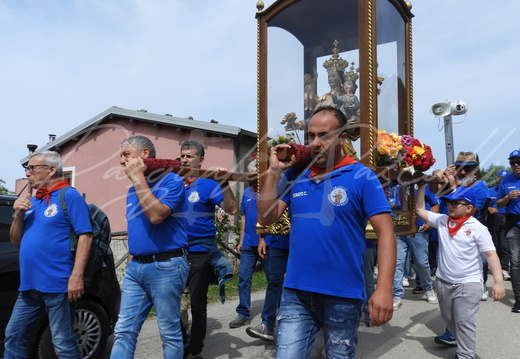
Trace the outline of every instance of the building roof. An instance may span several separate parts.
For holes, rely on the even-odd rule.
[[[106,120],[110,120],[114,117],[126,118],[160,125],[171,126],[183,129],[191,130],[195,129],[214,134],[235,137],[241,135],[256,138],[256,133],[242,129],[238,127],[209,122],[204,122],[192,119],[191,117],[187,118],[176,117],[168,114],[164,115],[149,113],[144,110],[135,111],[113,106],[69,131],[43,146],[37,149],[37,152],[52,150],[87,132],[88,132]],[[19,160],[22,164],[28,161],[29,155]]]

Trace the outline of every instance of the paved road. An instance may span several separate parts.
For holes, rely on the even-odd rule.
[[[357,358],[368,359],[454,358],[455,348],[439,346],[433,342],[433,337],[443,332],[444,328],[437,305],[428,304],[420,295],[414,295],[411,287],[406,289],[404,305],[395,312],[392,321],[379,328],[368,328],[363,325],[359,327],[359,343],[357,349]],[[520,358],[520,314],[511,313],[510,309],[513,303],[513,296],[510,282],[506,282],[506,299],[500,302],[487,301],[481,303],[478,320],[478,336],[477,359],[513,359]],[[205,359],[228,359],[232,358],[265,359],[275,358],[275,346],[250,337],[245,333],[245,328],[230,329],[228,324],[236,315],[235,308],[239,300],[234,299],[222,304],[211,304],[208,308],[208,332],[203,353]],[[149,359],[162,358],[162,350],[155,319],[151,318],[145,322],[138,341],[136,357]],[[253,325],[259,324],[264,292],[258,292],[252,294],[252,305]],[[313,359],[325,358],[322,354],[323,345],[322,337],[318,337],[312,355]],[[492,284],[494,277],[490,276],[488,287]]]

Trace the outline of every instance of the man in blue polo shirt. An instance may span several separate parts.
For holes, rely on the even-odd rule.
[[[515,298],[515,302],[511,312],[516,313],[520,313],[520,150],[514,150],[510,155],[508,159],[513,173],[503,178],[499,186],[498,197],[496,204],[499,209],[505,207],[506,211],[506,220],[505,229],[510,251],[510,257],[511,265],[510,273],[512,286]]]
[[[238,210],[238,205],[229,184],[223,176],[220,183],[210,179],[196,178],[185,178],[184,183],[187,204],[186,212],[190,269],[187,283],[190,293],[192,318],[191,333],[186,350],[186,358],[202,358],[201,354],[206,334],[207,322],[207,294],[210,281],[214,273],[218,276],[220,282],[227,280],[232,276],[227,260],[220,253],[215,240],[216,232],[215,221],[215,207],[219,206],[228,214],[236,214]],[[203,144],[192,140],[181,143],[181,167],[200,169],[204,160],[205,152]]]
[[[149,139],[143,136],[131,136],[120,143],[120,161],[125,173],[133,185],[129,188],[126,204],[126,216],[128,223],[128,242],[129,252],[132,257],[128,264],[122,285],[122,294],[120,311],[114,334],[114,343],[110,358],[130,358],[134,356],[138,334],[153,305],[154,306],[165,358],[183,359],[183,343],[180,319],[180,303],[188,275],[189,267],[186,254],[187,240],[184,215],[186,211],[185,193],[182,178],[173,172],[152,180],[144,175],[145,166],[142,158],[155,158],[155,147]]]
[[[31,332],[31,324],[38,320],[42,313],[47,312],[54,348],[59,358],[81,359],[73,327],[75,318],[75,303],[84,292],[83,276],[90,252],[92,240],[92,231],[88,206],[78,191],[74,189],[65,192],[65,200],[69,209],[70,225],[60,206],[58,197],[61,189],[68,186],[68,181],[63,178],[63,163],[58,153],[50,151],[33,154],[29,159],[28,164],[24,166],[30,188],[38,190],[33,198],[30,193],[17,199],[13,204],[14,218],[10,231],[10,239],[13,244],[20,247],[20,283],[19,294],[6,329],[5,352],[5,359],[26,358],[28,354],[28,342],[36,333]],[[78,238],[78,245],[75,255],[70,248],[70,237],[71,225]]]
[[[293,155],[290,162],[280,162],[276,153],[289,145],[278,145],[272,151],[262,193],[258,201],[259,223],[266,226],[276,221],[288,206],[290,210],[291,228],[289,244],[289,257],[278,319],[277,357],[290,359],[308,357],[318,330],[324,328],[326,357],[354,358],[357,339],[357,331],[364,302],[366,298],[364,280],[365,229],[369,219],[378,238],[378,256],[379,272],[376,290],[369,300],[368,305],[372,326],[379,326],[390,320],[393,314],[392,287],[396,256],[396,241],[388,202],[378,179],[371,170],[342,154],[342,145],[346,138],[347,121],[342,112],[332,107],[323,107],[315,111],[309,123],[308,136],[312,166],[302,172],[292,167],[296,160]],[[282,193],[278,193],[278,184],[284,171],[287,178],[287,187]]]

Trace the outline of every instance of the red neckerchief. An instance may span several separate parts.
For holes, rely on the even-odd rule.
[[[42,187],[36,192],[36,196],[35,196],[37,200],[44,199],[44,202],[46,202],[50,204],[50,194],[53,192],[63,188],[69,186],[68,180],[67,179],[63,179],[55,184],[51,189],[52,190],[48,190],[46,187]]]
[[[455,236],[455,235],[465,222],[471,217],[473,216],[469,215],[462,218],[455,218],[449,217],[448,220],[448,228],[450,236]]]
[[[356,163],[358,162],[351,157],[347,155],[340,161],[340,163],[332,167],[326,169],[317,167],[315,165],[311,165],[310,170],[310,175],[311,177],[315,177],[316,175],[328,172],[330,172],[336,169],[350,164]]]
[[[253,192],[257,192],[257,190],[256,185],[252,185],[250,186]]]
[[[185,188],[187,187],[197,179],[198,178],[184,178],[184,182]]]

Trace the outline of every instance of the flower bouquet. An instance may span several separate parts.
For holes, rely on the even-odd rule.
[[[409,172],[413,175],[416,171],[423,172],[429,169],[435,162],[430,146],[426,145],[409,135],[398,135],[394,133],[389,134],[384,130],[380,130],[378,134],[377,143],[377,165],[384,166],[397,170],[403,170]]]

